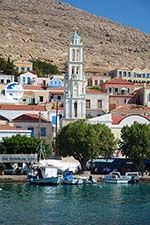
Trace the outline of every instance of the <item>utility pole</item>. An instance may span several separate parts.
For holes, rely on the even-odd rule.
[[[56,103],[56,124],[55,137],[56,138],[55,141],[56,139],[55,144],[55,155],[57,156],[58,155],[57,148],[57,137],[58,123],[58,100]]]
[[[41,126],[41,110],[39,113],[39,120],[38,133],[38,138],[41,139],[41,128],[40,130]]]

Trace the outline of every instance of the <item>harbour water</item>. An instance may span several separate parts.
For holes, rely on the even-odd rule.
[[[0,225],[150,225],[150,183],[141,183],[137,185],[127,184],[128,185],[109,184],[99,183],[99,184],[79,186],[60,186],[56,187],[44,186],[35,186],[27,184],[18,184],[10,183],[4,184],[0,183]]]

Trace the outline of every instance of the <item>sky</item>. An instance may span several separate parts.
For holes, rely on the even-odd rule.
[[[71,5],[89,12],[98,16],[102,16],[112,20],[112,21],[138,29],[146,33],[150,34],[150,0],[65,0],[63,1],[71,4]]]

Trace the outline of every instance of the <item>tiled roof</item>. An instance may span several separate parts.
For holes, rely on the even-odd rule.
[[[106,91],[99,90],[93,89],[86,89],[86,94],[107,94]]]
[[[113,115],[112,113],[112,124],[119,124],[120,122],[125,116],[117,115]]]
[[[124,115],[113,115],[112,113],[112,124],[118,124],[124,119],[131,116],[140,116],[148,120],[150,120],[150,116],[144,116],[140,114],[129,114],[122,116]]]
[[[64,88],[56,88],[50,89],[51,88],[48,89],[49,93],[56,94],[63,94],[64,92]]]
[[[134,87],[134,84],[133,83],[126,80],[123,80],[123,79],[119,77],[116,77],[111,80],[105,82],[104,84],[116,84],[129,85],[133,85]]]
[[[23,89],[27,91],[28,90],[34,90],[32,91],[37,90],[43,90],[44,92],[45,88],[41,86],[27,85],[25,85],[24,87],[23,85]]]
[[[46,111],[46,107],[43,105],[44,106],[38,105],[21,105],[7,104],[0,104],[0,110],[15,110],[26,111],[24,110],[33,111]]]
[[[38,122],[44,123],[48,123],[49,121],[42,117],[40,119],[40,115],[38,114],[24,114],[22,115],[17,117],[13,119],[13,122],[25,122],[30,123],[28,122],[33,123],[40,123]]]
[[[127,105],[123,105],[121,106],[120,104],[120,106],[113,110],[112,109],[113,112],[117,111],[121,112],[126,111],[136,111],[147,112],[145,111],[150,112],[150,107],[148,107],[141,105],[129,104],[125,104]]]
[[[19,130],[17,131],[21,130],[25,130],[22,128],[18,128],[8,125],[0,125],[0,130]]]
[[[0,116],[0,120],[5,121],[9,121],[7,118],[1,115]]]

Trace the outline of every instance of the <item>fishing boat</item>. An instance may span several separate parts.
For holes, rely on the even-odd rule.
[[[130,179],[131,181],[131,176],[126,176],[128,175],[123,176],[119,173],[121,172],[113,172],[109,173],[109,174],[104,176],[104,181],[107,183],[121,184],[125,184],[129,183]]]
[[[28,175],[28,179],[31,184],[46,185],[57,185],[62,183],[63,181],[62,176],[58,175],[58,169],[54,167],[48,166],[43,167],[37,166],[37,167],[35,166]]]
[[[75,177],[73,177],[73,172],[68,170],[67,169],[64,173],[63,178],[63,184],[72,185],[76,185],[83,184],[83,180],[79,178]]]

